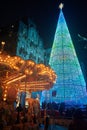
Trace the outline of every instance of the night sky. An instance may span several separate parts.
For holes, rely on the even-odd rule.
[[[15,21],[20,20],[24,17],[28,17],[32,19],[35,23],[40,34],[44,42],[46,47],[51,47],[53,42],[54,35],[56,27],[59,14],[59,9],[58,7],[61,2],[65,4],[64,5],[63,11],[68,27],[74,44],[76,48],[77,53],[80,59],[84,62],[85,66],[87,65],[87,61],[86,63],[87,57],[87,49],[85,49],[85,45],[87,44],[87,41],[80,41],[79,37],[78,39],[78,34],[80,34],[85,37],[87,37],[87,0],[61,0],[63,1],[57,0],[19,0],[14,0],[8,1],[2,0],[4,1],[0,1],[0,27],[5,26],[15,22]]]
[[[58,18],[59,12],[59,11],[58,7],[61,2],[65,4],[64,5],[63,12],[68,26],[70,33],[71,31],[72,36],[74,36],[76,37],[78,33],[79,33],[84,36],[87,37],[87,29],[86,25],[87,21],[87,7],[86,0],[79,0],[79,3],[78,0],[61,0],[63,1],[57,0],[20,0],[16,0],[6,1],[4,0],[0,2],[0,26],[3,26],[11,23],[16,21],[17,20],[21,19],[26,16],[32,18],[33,21],[35,21],[37,28],[45,41],[46,42],[50,44],[49,42],[51,41],[52,42],[54,35]]]

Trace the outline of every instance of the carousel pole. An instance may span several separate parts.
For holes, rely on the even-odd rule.
[[[27,75],[25,78],[25,87],[24,100],[24,108],[23,106],[24,113],[24,117],[25,119],[26,109],[26,100],[27,94],[26,90],[27,84]]]
[[[47,103],[45,99],[45,103],[44,114],[44,128],[46,125],[46,121],[47,111],[46,113],[47,109],[46,111],[47,107]],[[47,91],[46,89],[45,97],[47,100]]]

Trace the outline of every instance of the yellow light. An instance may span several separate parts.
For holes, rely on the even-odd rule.
[[[29,75],[30,75],[34,72],[32,71],[33,70],[29,71]]]
[[[4,99],[7,95],[8,94],[4,94]]]
[[[5,90],[5,93],[7,93],[7,90]]]
[[[6,84],[9,84],[19,80],[25,78],[26,76],[27,75],[24,75],[20,76],[9,81],[8,80]]]
[[[9,72],[9,76],[7,71],[5,79],[3,82],[5,85],[4,96],[3,94],[4,98],[5,98],[7,94],[8,90],[8,87],[10,86],[5,86],[12,83],[16,84],[18,89],[18,86],[21,90],[21,86],[24,92],[25,90],[25,78],[27,81],[26,80],[27,84],[27,90],[33,91],[34,88],[34,91],[38,90],[42,90],[50,88],[53,85],[50,85],[50,83],[54,83],[55,79],[56,79],[56,75],[54,71],[48,66],[46,66],[43,64],[37,64],[33,61],[29,60],[23,60],[19,57],[15,56],[16,57],[12,57],[8,55],[2,55],[4,54],[0,55],[0,63],[7,65],[12,70],[10,74]],[[33,80],[33,82],[28,82],[30,77],[31,81]],[[41,81],[36,81],[35,82],[36,78],[40,80]],[[21,82],[19,86],[18,85],[19,82]],[[27,76],[28,78],[25,77]]]
[[[2,41],[1,44],[4,45],[5,45],[5,42]]]
[[[27,68],[25,71],[25,74],[28,74],[29,72],[29,70]]]
[[[4,101],[6,101],[6,98],[3,98]]]

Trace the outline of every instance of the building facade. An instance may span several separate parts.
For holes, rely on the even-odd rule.
[[[29,59],[33,60],[37,63],[45,63],[45,59],[44,58],[46,54],[44,47],[44,45],[43,41],[40,36],[38,32],[34,23],[29,21],[27,25],[25,24],[21,21],[20,20],[18,32],[17,48],[16,55],[17,55],[21,57],[26,60]]]

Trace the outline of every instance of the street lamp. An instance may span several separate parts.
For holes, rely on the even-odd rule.
[[[3,40],[1,43],[1,49],[0,53],[2,53],[4,49],[5,42]]]

